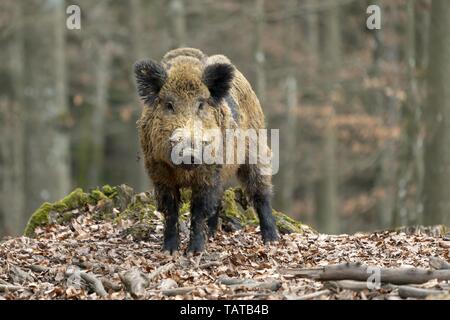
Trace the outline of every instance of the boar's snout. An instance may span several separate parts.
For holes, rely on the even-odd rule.
[[[198,167],[202,162],[202,147],[210,142],[204,139],[200,131],[185,128],[175,130],[169,139],[171,146],[171,160],[172,164],[183,169],[188,170],[192,170]]]

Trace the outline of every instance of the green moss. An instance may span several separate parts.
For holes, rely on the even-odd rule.
[[[192,193],[191,189],[183,188],[180,193],[181,195],[181,201],[184,203],[189,203],[191,199]]]
[[[112,219],[118,223],[122,218],[137,221],[141,224],[136,230],[130,230],[131,233],[138,232],[132,236],[138,239],[143,239],[148,230],[152,228],[158,218],[155,214],[156,206],[154,196],[150,193],[135,194],[131,188],[125,185],[114,187],[107,185],[101,188],[97,188],[86,194],[82,189],[78,188],[61,200],[54,203],[44,203],[31,217],[25,230],[25,236],[33,236],[36,227],[54,223],[65,223],[84,211],[86,204],[95,205],[94,218],[100,220]],[[230,188],[225,191],[222,199],[220,217],[222,228],[226,231],[238,230],[246,225],[259,225],[258,219],[254,209],[249,204],[242,189],[238,188]],[[281,233],[303,233],[308,227],[278,211],[273,210],[277,225]],[[191,189],[183,189],[181,193],[180,222],[184,223],[190,218],[190,209]]]
[[[152,220],[156,218],[154,211],[157,210],[153,199],[146,194],[139,194],[134,196],[131,202],[124,211],[120,213],[116,220],[117,221],[121,219],[131,219],[150,222]]]
[[[89,195],[83,192],[82,188],[77,188],[71,193],[67,196],[57,202],[53,204],[53,210],[59,212],[63,212],[63,211],[75,209],[85,205],[89,202]]]
[[[289,233],[302,233],[305,231],[305,227],[301,222],[297,221],[282,213],[275,210],[272,211],[272,212],[275,218],[277,226],[280,232],[280,233],[284,234]]]
[[[246,214],[246,210],[244,210],[240,204],[236,200],[236,193],[234,188],[230,188],[225,191],[222,200],[222,209],[220,215],[222,226],[224,230],[231,231],[239,229],[249,223],[249,220]]]
[[[92,190],[90,194],[90,198],[96,203],[101,200],[108,199],[108,198],[102,191],[97,188],[97,189]]]
[[[89,195],[83,192],[82,188],[77,188],[71,193],[67,196],[60,200],[54,203],[50,203],[46,202],[38,209],[34,212],[28,222],[24,232],[25,236],[32,237],[34,233],[35,228],[39,226],[43,226],[51,223],[50,214],[52,212],[58,213],[63,213],[67,211],[75,209],[80,208],[89,203],[90,199]],[[65,213],[56,217],[55,216],[56,222],[63,222],[71,219],[73,215],[69,213]]]
[[[102,191],[109,199],[116,197],[118,193],[117,192],[117,188],[115,187],[111,187],[110,185],[106,185],[102,187]]]
[[[150,236],[153,231],[154,233],[155,227],[153,224],[145,223],[146,222],[142,223],[139,223],[132,226],[126,229],[124,232],[127,235],[131,235],[132,239],[136,241],[146,241],[150,240]]]
[[[32,237],[34,233],[34,230],[39,226],[43,226],[48,224],[49,222],[49,214],[53,207],[52,203],[45,202],[40,208],[36,210],[34,214],[32,215],[27,224],[24,233],[24,235],[28,237]]]

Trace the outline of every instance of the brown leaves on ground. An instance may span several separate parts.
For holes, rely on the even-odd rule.
[[[231,233],[219,232],[215,239],[209,241],[207,251],[200,255],[189,258],[185,256],[184,251],[187,245],[187,233],[182,234],[181,253],[177,256],[166,256],[161,251],[162,223],[149,233],[146,241],[137,241],[124,231],[140,221],[125,220],[115,223],[111,221],[99,221],[93,218],[92,213],[86,213],[63,225],[52,225],[36,230],[36,239],[23,237],[8,239],[0,243],[0,299],[386,299],[399,298],[398,292],[393,288],[350,290],[335,288],[328,283],[280,274],[282,268],[307,268],[347,262],[358,262],[368,265],[389,268],[407,266],[428,268],[435,258],[450,262],[448,240],[440,236],[433,237],[420,233],[410,235],[394,232],[331,236],[312,233],[283,235],[279,243],[268,247],[263,245],[257,228],[251,227]],[[431,281],[421,286],[425,288],[449,288],[446,282]]]

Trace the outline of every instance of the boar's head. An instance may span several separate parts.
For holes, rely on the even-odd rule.
[[[231,64],[223,63],[205,64],[197,59],[190,57],[179,57],[167,63],[161,63],[150,60],[143,60],[135,64],[135,73],[139,97],[144,101],[146,108],[140,122],[141,132],[143,129],[153,160],[164,161],[172,165],[181,167],[185,169],[192,169],[202,162],[199,152],[198,143],[208,143],[208,130],[221,128],[221,121],[220,106],[223,99],[228,94],[232,84],[234,68]],[[178,158],[174,161],[174,146],[180,147],[180,142],[183,146],[182,152],[176,154]]]

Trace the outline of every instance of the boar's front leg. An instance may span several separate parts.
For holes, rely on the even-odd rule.
[[[203,252],[205,245],[205,241],[207,238],[208,229],[207,225],[209,221],[210,226],[215,223],[215,218],[214,216],[217,212],[221,194],[221,189],[220,184],[210,186],[206,186],[194,187],[192,190],[191,224],[190,235],[190,240],[188,248],[188,253],[192,253]],[[214,233],[215,230],[210,230]]]
[[[175,253],[178,249],[179,243],[179,232],[178,219],[180,200],[180,193],[178,188],[174,188],[168,187],[164,185],[155,185],[155,192],[157,203],[158,211],[164,214],[165,220],[165,224],[163,246],[163,251],[166,251],[171,254]]]

